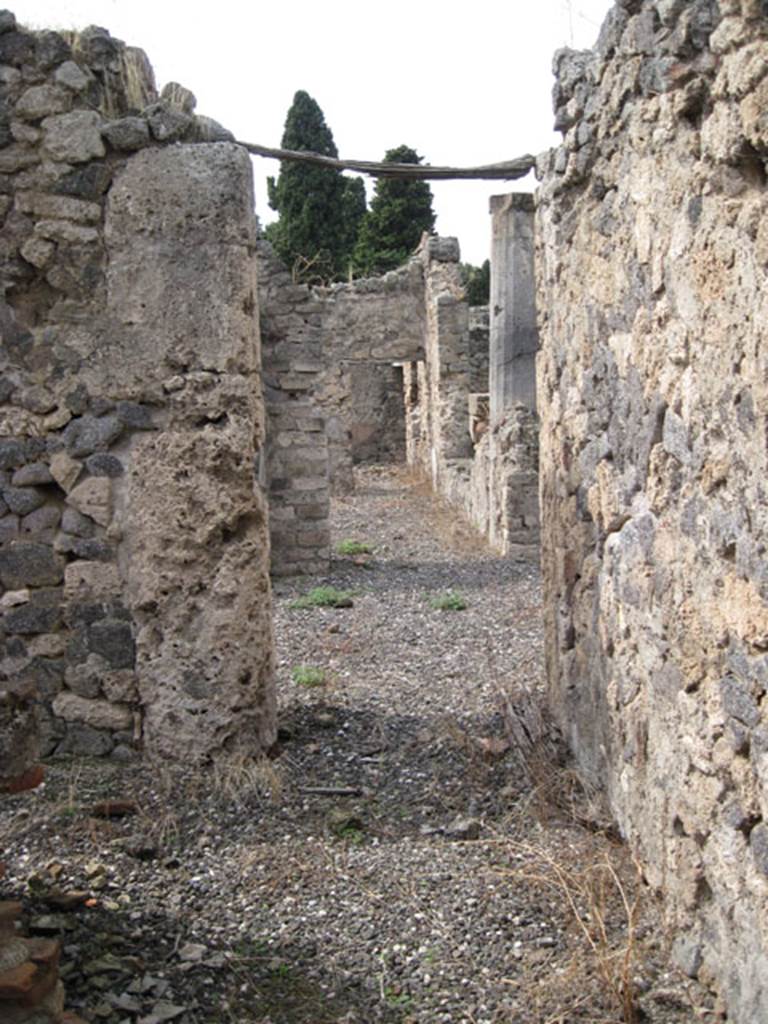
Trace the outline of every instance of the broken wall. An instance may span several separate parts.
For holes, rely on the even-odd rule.
[[[544,573],[548,669],[554,706],[583,772],[606,789],[619,825],[637,852],[650,885],[666,892],[677,960],[688,973],[722,988],[733,1021],[754,1022],[768,1015],[768,609],[766,412],[768,408],[768,196],[765,188],[768,144],[768,20],[764,4],[755,0],[623,1],[610,12],[594,51],[556,55],[555,113],[564,144],[540,161],[538,203],[539,299],[542,351],[539,360]]]
[[[512,371],[517,387],[522,363],[528,380],[535,356],[528,343],[537,337],[533,294],[533,207],[531,195],[503,196],[505,246],[499,251],[495,247],[491,271],[493,303],[490,308],[468,308],[461,277],[459,247],[455,239],[426,239],[421,249],[426,285],[426,340],[424,361],[405,366],[406,444],[409,464],[430,478],[435,489],[486,537],[492,547],[503,555],[527,558],[538,557],[538,423],[535,411],[512,399],[498,382],[503,379],[502,366],[509,380],[507,389],[512,396]],[[506,230],[508,218],[523,220],[525,231]],[[492,416],[494,393],[497,397],[495,421]],[[518,357],[525,347],[525,361]],[[519,287],[523,277],[527,287]]]
[[[402,369],[394,364],[422,356],[424,328],[424,284],[420,260],[416,259],[381,277],[323,287],[297,284],[267,242],[258,242],[261,338],[263,343],[265,396],[269,421],[266,476],[270,502],[273,573],[280,574],[323,572],[330,558],[330,493],[348,493],[353,487],[353,464],[364,461],[386,461],[405,457]]]
[[[44,750],[129,758],[138,746],[163,756],[197,761],[239,742],[258,752],[275,739],[266,504],[254,476],[264,434],[256,311],[255,230],[250,162],[245,151],[226,142],[201,141],[228,136],[216,123],[194,116],[194,96],[175,85],[158,98],[146,56],[94,28],[77,36],[26,32],[6,11],[0,14],[0,199],[3,296],[0,305],[0,677],[4,689],[34,688],[40,699]]]

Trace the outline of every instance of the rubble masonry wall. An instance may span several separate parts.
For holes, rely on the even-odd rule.
[[[42,751],[129,757],[141,746],[150,753],[195,762],[241,742],[255,753],[273,743],[275,729],[266,505],[254,473],[264,434],[259,362],[251,169],[246,152],[224,140],[226,132],[195,114],[192,94],[172,85],[159,100],[146,56],[94,28],[77,36],[23,31],[5,11],[0,16],[0,191],[2,294],[0,301],[0,674],[1,688],[36,692],[40,701]]]
[[[606,789],[622,830],[637,851],[650,884],[665,891],[676,933],[675,956],[686,971],[722,988],[733,1021],[753,1022],[768,1014],[768,534],[767,472],[768,348],[768,191],[768,16],[758,0],[622,1],[611,10],[594,52],[557,54],[555,104],[563,144],[540,161],[537,236],[541,350],[538,369],[547,658],[553,703],[582,769]]]

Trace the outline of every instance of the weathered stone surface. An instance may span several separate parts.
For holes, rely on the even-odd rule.
[[[113,148],[122,151],[136,151],[149,145],[151,141],[149,127],[146,121],[139,117],[127,117],[102,125],[102,135]]]
[[[61,527],[64,532],[77,536],[87,538],[92,537],[95,531],[95,525],[93,520],[72,508],[65,508],[61,518]]]
[[[144,112],[152,135],[158,142],[171,142],[180,140],[189,132],[194,123],[192,117],[180,111],[172,109],[166,102],[161,102],[151,106]]]
[[[77,511],[93,520],[101,526],[108,526],[112,518],[112,495],[110,481],[106,478],[87,478],[73,488],[67,496],[67,502]]]
[[[160,96],[161,101],[165,102],[171,109],[178,111],[186,115],[193,115],[196,105],[196,99],[194,95],[190,90],[175,82],[169,82],[164,87]]]
[[[27,586],[44,587],[60,583],[64,575],[64,563],[46,544],[18,541],[0,549],[0,582],[7,588],[11,590],[21,589]]]
[[[44,132],[44,147],[47,154],[53,159],[70,163],[79,163],[104,156],[106,151],[101,136],[101,116],[95,111],[79,110],[45,118],[42,124]]]
[[[136,639],[139,688],[146,709],[145,736],[152,748],[169,756],[175,750],[194,760],[224,742],[225,736],[250,733],[261,743],[269,726],[271,655],[271,626],[263,581],[268,561],[265,510],[256,503],[243,452],[248,436],[203,431],[165,435],[160,441],[147,434],[136,442],[129,477],[128,531],[140,540],[127,567],[129,600],[139,627]],[[197,477],[178,480],[178,465],[196,465]],[[162,637],[158,637],[154,625],[159,616],[165,624]]]
[[[591,58],[563,61],[554,101],[566,135],[558,153],[542,158],[537,206],[539,322],[544,342],[538,360],[548,672],[554,707],[583,772],[606,790],[621,829],[641,859],[651,886],[664,887],[671,921],[683,937],[674,945],[682,968],[719,984],[732,1020],[745,1024],[768,1014],[768,955],[765,902],[767,786],[763,647],[768,615],[765,424],[755,412],[768,402],[764,362],[767,258],[761,227],[768,213],[764,168],[762,41],[743,5],[661,1],[637,4],[637,12],[615,9],[602,37],[599,75]]]
[[[69,563],[66,567],[64,581],[64,591],[66,599],[71,602],[80,602],[86,600],[110,600],[121,591],[121,581],[117,565],[100,562],[76,561]]]
[[[51,475],[64,491],[68,493],[72,488],[81,474],[82,470],[82,463],[74,459],[64,452],[57,452],[51,459],[50,467]]]
[[[20,468],[14,472],[11,478],[11,484],[15,487],[23,487],[50,483],[54,480],[46,463],[34,462]]]
[[[124,427],[120,419],[116,416],[109,415],[100,417],[86,415],[70,421],[63,433],[62,438],[69,454],[76,458],[82,458],[91,454],[98,449],[110,446],[122,434]]]
[[[24,516],[20,524],[22,534],[52,534],[58,526],[61,519],[61,509],[53,504],[39,508]]]
[[[132,729],[133,715],[130,709],[102,700],[85,698],[73,693],[61,692],[53,702],[53,709],[56,715],[68,722],[79,722],[97,729],[116,731]]]
[[[8,486],[2,488],[2,497],[9,510],[14,514],[24,516],[45,504],[46,497],[44,492],[34,487],[16,487]]]
[[[70,109],[72,102],[71,93],[65,88],[54,85],[39,85],[28,88],[16,103],[15,110],[16,116],[26,120],[39,120],[50,115],[62,114]]]
[[[74,61],[68,60],[60,65],[54,74],[54,80],[59,84],[76,93],[82,92],[88,85],[91,79]]]
[[[93,476],[102,476],[115,479],[123,475],[125,470],[123,464],[120,459],[113,455],[104,453],[96,453],[88,457],[85,464],[88,472]]]
[[[160,105],[145,56],[94,27],[71,37],[18,31],[0,21],[0,82],[7,107],[0,119],[0,200],[6,275],[14,306],[0,303],[4,366],[0,386],[0,606],[5,642],[3,674],[24,675],[40,691],[44,750],[108,755],[116,746],[129,755],[145,714],[144,745],[153,754],[197,760],[242,741],[256,752],[271,744],[275,734],[266,514],[253,469],[264,437],[253,249],[255,234],[250,158],[236,146],[221,144],[161,147],[195,127],[192,96],[175,85]],[[164,389],[169,379],[180,379],[180,387]]]

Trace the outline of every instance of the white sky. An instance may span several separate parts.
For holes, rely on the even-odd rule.
[[[539,0],[533,3],[487,0],[451,4],[445,0],[322,0],[219,1],[174,3],[161,0],[20,0],[10,5],[20,22],[36,28],[101,26],[129,44],[142,47],[150,57],[160,89],[167,81],[178,81],[197,95],[197,112],[215,118],[242,140],[277,147],[294,92],[303,88],[319,102],[342,157],[376,160],[388,149],[407,143],[430,163],[460,166],[494,162],[546,149],[559,139],[551,130],[551,57],[559,46],[591,47],[612,0]],[[533,188],[531,176],[523,182],[474,182],[432,183],[439,234],[459,236],[463,259],[478,264],[488,256],[490,242],[488,199],[492,193]],[[267,205],[265,179],[279,170],[276,161],[254,160],[257,211],[264,224],[275,217]]]

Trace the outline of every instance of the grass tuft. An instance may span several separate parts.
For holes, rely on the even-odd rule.
[[[338,608],[353,607],[352,592],[339,590],[332,586],[320,586],[312,589],[305,595],[292,602],[290,606],[293,609],[305,609],[315,607],[329,607]]]
[[[291,676],[294,682],[298,685],[306,687],[316,687],[324,685],[326,681],[326,673],[324,669],[315,666],[307,665],[297,665],[291,671]]]
[[[430,600],[430,604],[433,609],[444,611],[460,611],[466,609],[468,605],[462,595],[455,591],[451,590],[434,596]]]
[[[372,546],[366,542],[359,541],[350,539],[346,539],[337,546],[337,553],[346,556],[355,556],[372,554],[374,550]]]

